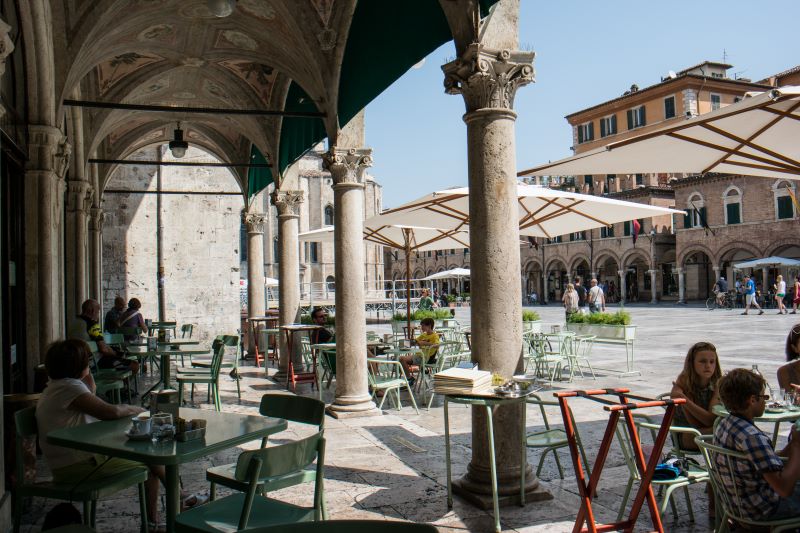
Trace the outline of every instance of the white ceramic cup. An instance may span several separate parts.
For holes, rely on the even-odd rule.
[[[148,413],[143,413],[131,419],[132,423],[131,433],[136,434],[149,434],[151,431],[151,419]]]

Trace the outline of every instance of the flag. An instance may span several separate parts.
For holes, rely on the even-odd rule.
[[[710,228],[704,215],[702,210],[698,209],[692,202],[692,207],[694,211],[699,219],[704,230],[707,236],[710,231],[712,235],[715,235],[714,231]]]
[[[796,212],[800,214],[800,203],[798,203],[798,200],[791,188],[787,187],[787,191],[795,207],[796,211]]]
[[[637,239],[638,235],[641,229],[641,225],[638,220],[633,220],[632,223],[632,237],[633,243],[635,246]]]
[[[530,235],[527,239],[529,243],[529,246],[537,250],[539,249],[539,246],[534,237],[530,237]]]

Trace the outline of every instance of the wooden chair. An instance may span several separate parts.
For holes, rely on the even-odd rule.
[[[27,482],[25,472],[25,460],[22,453],[25,448],[25,439],[37,437],[38,429],[35,414],[35,405],[15,412],[16,438],[16,475],[17,483],[13,490],[14,506],[14,533],[19,533],[24,499],[30,497],[38,497],[61,500],[70,502],[77,501],[83,502],[83,520],[85,525],[95,526],[97,500],[133,486],[138,486],[141,520],[141,531],[147,533],[147,518],[144,485],[149,473],[147,467],[136,468],[117,474],[113,477],[93,477],[73,483],[39,482]]]
[[[247,492],[234,494],[182,512],[176,517],[176,532],[197,532],[240,531],[269,526],[314,520],[318,521],[323,519],[323,489],[325,440],[321,431],[306,438],[286,444],[244,452],[239,455],[234,472],[235,480],[245,484]],[[313,505],[310,509],[271,498],[257,495],[260,487],[267,483],[289,487],[306,481],[305,472],[316,460]]]

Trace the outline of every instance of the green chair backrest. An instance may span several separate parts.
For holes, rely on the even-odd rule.
[[[695,442],[702,451],[714,491],[717,495],[717,502],[722,504],[723,508],[734,519],[746,518],[749,523],[753,519],[741,515],[742,506],[740,502],[745,494],[740,494],[740,490],[745,490],[744,485],[739,481],[737,463],[751,463],[750,458],[744,453],[731,450],[713,444],[713,435],[708,435],[695,437]],[[733,487],[733,493],[728,492],[725,487]],[[755,473],[755,467],[751,465],[750,469]],[[727,484],[722,478],[726,478]]]
[[[225,336],[219,336],[212,342],[212,354],[211,365],[210,369],[212,375],[215,379],[219,374],[225,353],[225,348],[228,344],[226,343]]]
[[[320,431],[323,429],[325,416],[325,403],[314,398],[275,393],[267,393],[262,396],[259,410],[261,415],[271,417],[284,419],[295,422],[318,426]]]
[[[247,533],[370,533],[378,531],[384,533],[435,533],[439,530],[431,524],[420,524],[408,522],[373,520],[327,520],[316,522],[303,522],[260,528],[249,529]]]
[[[124,336],[120,333],[112,333],[104,332],[103,335],[105,343],[110,345],[115,344],[124,344]]]
[[[32,406],[20,410],[15,413],[16,445],[16,474],[18,483],[24,483],[25,479],[25,466],[26,462],[23,453],[25,446],[25,440],[29,438],[35,438],[38,432],[38,428],[35,415],[36,407]]]
[[[183,338],[187,338],[191,339],[192,338],[193,330],[193,324],[183,324],[181,327],[181,337]]]
[[[98,352],[97,343],[94,341],[87,341],[87,344],[91,353],[94,354]]]

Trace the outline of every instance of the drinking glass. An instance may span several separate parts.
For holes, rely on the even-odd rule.
[[[800,410],[800,406],[797,405],[798,397],[797,393],[792,389],[788,389],[785,394],[785,402],[787,406],[790,411],[795,411]]]
[[[152,416],[151,429],[151,434],[153,445],[163,441],[168,441],[173,439],[175,433],[172,415],[168,413],[159,413]]]
[[[787,400],[786,396],[787,392],[785,389],[780,388],[778,393],[778,397],[774,400],[777,402],[781,404],[781,406],[786,407],[787,405]]]

